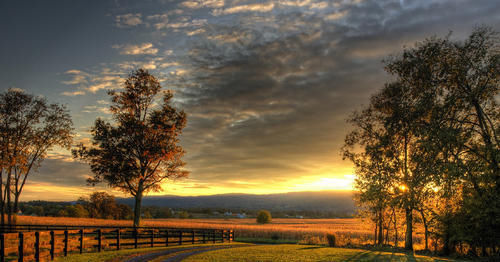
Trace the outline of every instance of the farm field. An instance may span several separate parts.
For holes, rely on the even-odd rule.
[[[331,233],[335,234],[336,238],[336,242],[338,246],[359,246],[373,243],[373,224],[356,218],[350,219],[273,219],[271,224],[257,224],[255,219],[155,219],[143,220],[142,225],[154,227],[193,228],[234,229],[236,238],[256,239],[293,240],[303,244],[326,244],[326,234]],[[132,226],[132,221],[128,220],[113,220],[81,218],[42,217],[18,216],[18,224],[38,224],[63,225],[126,226]],[[415,249],[423,249],[423,239],[421,228],[417,228],[414,239]],[[400,241],[404,237],[401,234]]]

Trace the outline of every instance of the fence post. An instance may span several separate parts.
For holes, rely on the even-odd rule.
[[[154,229],[151,229],[151,244],[150,242],[151,247],[154,247]]]
[[[67,256],[68,252],[68,241],[69,235],[67,230],[65,230],[64,233],[64,256]]]
[[[212,230],[212,235],[213,243],[216,243],[216,230],[214,230],[216,229]]]
[[[38,262],[40,261],[40,234],[37,230],[37,232],[35,232],[35,260]]]
[[[169,244],[169,232],[167,228],[166,233],[166,246],[170,245]]]
[[[202,233],[203,235],[203,244],[207,243],[206,242],[206,230],[201,231],[204,233]]]
[[[24,258],[24,233],[20,232],[19,233],[19,238],[18,255],[18,260],[19,262],[23,262]]]
[[[136,250],[138,247],[138,231],[135,227],[134,230],[134,246]]]
[[[55,235],[54,231],[50,231],[50,235],[51,239],[50,242],[51,246],[50,251],[51,260],[54,260],[55,246]]]
[[[99,229],[97,230],[98,236],[98,252],[101,252],[102,246],[102,233],[101,229]]]
[[[192,244],[195,244],[195,232],[196,231],[192,230]]]
[[[5,236],[3,232],[1,235],[0,233],[0,262],[5,262]]]
[[[224,238],[226,230],[221,230],[221,240],[223,244],[224,242]]]
[[[84,229],[80,229],[80,242],[79,251],[81,255],[83,253],[84,241]]]
[[[117,229],[117,233],[116,242],[117,250],[120,250],[120,242],[121,232],[119,228]]]
[[[179,230],[179,245],[182,245],[182,230]]]

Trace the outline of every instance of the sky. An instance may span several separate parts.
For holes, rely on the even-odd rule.
[[[67,106],[71,113],[76,133],[74,144],[89,141],[91,127],[97,117],[110,120],[108,90],[119,90],[129,73],[138,68],[146,68],[161,81],[163,88],[174,90],[174,105],[187,113],[188,123],[181,136],[181,144],[187,152],[184,158],[191,175],[187,179],[164,182],[161,194],[176,195],[202,195],[228,193],[246,193],[259,194],[319,190],[352,190],[354,175],[351,163],[342,160],[340,149],[350,127],[345,121],[351,112],[369,103],[369,97],[394,77],[384,72],[383,59],[432,36],[445,36],[452,32],[452,39],[464,40],[476,26],[487,25],[500,32],[500,5],[497,0],[281,0],[277,1],[215,0],[149,0],[139,1],[117,0],[70,1],[62,0],[40,1],[0,1],[0,91],[17,88]],[[91,192],[104,190],[119,196],[125,196],[103,185],[88,187],[85,180],[92,175],[87,165],[72,159],[70,150],[55,148],[37,171],[32,173],[22,195],[22,200],[72,200]]]

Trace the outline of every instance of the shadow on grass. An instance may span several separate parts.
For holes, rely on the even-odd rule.
[[[378,251],[366,251],[361,253],[355,254],[356,255],[350,257],[346,260],[344,261],[358,261],[363,260],[363,261],[367,260],[372,261],[397,261],[416,262],[417,260],[413,254],[411,253],[391,253],[390,256],[382,256],[382,252]]]
[[[326,247],[316,246],[310,246],[312,247],[307,247],[299,248],[299,250],[306,250],[319,249],[324,248]]]

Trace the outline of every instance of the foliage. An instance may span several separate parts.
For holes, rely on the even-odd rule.
[[[336,245],[336,238],[334,234],[327,234],[326,237],[328,242],[328,246],[331,247],[335,247]]]
[[[487,27],[476,28],[467,40],[460,42],[444,38],[430,38],[386,60],[386,71],[394,75],[394,80],[372,97],[370,105],[359,113],[355,113],[350,119],[355,128],[346,138],[344,157],[355,163],[357,179],[355,185],[359,192],[358,203],[367,207],[376,218],[379,231],[375,233],[381,241],[383,228],[388,229],[381,216],[394,222],[395,238],[397,242],[397,217],[401,210],[405,212],[406,231],[405,248],[412,249],[414,213],[418,212],[425,229],[425,247],[428,248],[429,237],[439,238],[445,253],[454,250],[471,253],[477,255],[479,246],[481,255],[494,255],[500,244],[498,237],[500,233],[500,144],[498,136],[500,129],[500,108],[496,102],[500,93],[500,47],[497,34]],[[386,202],[381,202],[384,196]]]
[[[78,201],[78,204],[73,207],[81,206],[84,208],[90,218],[113,219],[127,219],[131,217],[132,212],[131,208],[127,205],[117,203],[114,196],[110,195],[105,192],[94,192],[88,198],[80,197]]]
[[[4,224],[4,215],[7,211],[9,224],[13,223],[12,215],[18,212],[19,199],[31,171],[36,171],[51,149],[57,146],[68,149],[72,141],[72,122],[68,111],[65,106],[57,104],[49,104],[45,98],[28,94],[23,91],[9,89],[8,91],[0,94],[0,197],[1,223]]]
[[[135,196],[134,217],[134,225],[139,226],[141,214],[141,202],[144,194],[153,191],[161,191],[162,182],[168,179],[175,179],[188,176],[188,172],[183,169],[184,163],[181,159],[185,152],[179,145],[179,136],[186,123],[186,114],[171,107],[172,92],[168,90],[163,92],[161,102],[156,100],[162,93],[159,81],[145,70],[139,69],[131,74],[125,82],[123,91],[119,92],[113,91],[109,92],[112,102],[110,109],[113,114],[114,123],[109,123],[98,117],[92,130],[92,147],[81,144],[79,148],[73,151],[75,157],[79,157],[89,163],[94,177],[88,180],[90,184],[94,184],[105,181],[110,186]]]
[[[261,210],[257,213],[257,217],[256,219],[257,223],[263,224],[270,223],[272,219],[271,214],[269,211],[265,210]]]

